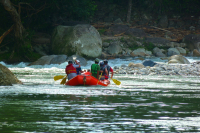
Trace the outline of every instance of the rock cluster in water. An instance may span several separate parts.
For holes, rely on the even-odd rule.
[[[200,74],[200,62],[193,62],[195,63],[187,64],[156,64],[152,67],[148,66],[144,66],[144,65],[139,63],[137,64],[131,63],[130,62],[128,66],[124,65],[123,65],[120,67],[115,66],[114,69],[115,74],[125,74],[142,75],[175,75],[192,76],[199,76]]]

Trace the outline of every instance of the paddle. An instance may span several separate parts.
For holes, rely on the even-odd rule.
[[[97,83],[98,84],[101,78],[102,74],[102,72]]]
[[[55,82],[56,81],[64,78],[66,76],[60,75],[56,76],[54,78]]]
[[[66,83],[67,75],[65,76],[61,75],[57,75],[59,76],[55,76],[54,79],[56,81],[60,79],[61,79],[63,80],[59,83],[61,84],[65,84]]]
[[[113,82],[117,85],[120,85],[121,83],[119,80],[115,79],[113,79],[111,78]]]
[[[64,79],[63,77],[63,80],[59,83],[62,84],[64,85],[66,82],[67,76],[67,74]]]

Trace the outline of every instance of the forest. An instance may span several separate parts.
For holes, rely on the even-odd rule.
[[[162,15],[167,15],[168,17],[179,16],[179,18],[186,19],[193,16],[192,21],[195,19],[199,19],[200,9],[200,0],[0,0],[0,40],[0,61],[4,61],[10,63],[25,61],[30,62],[37,59],[42,56],[34,51],[33,48],[32,38],[35,33],[39,32],[46,33],[51,35],[52,30],[59,25],[65,25],[70,24],[70,22],[84,23],[93,24],[108,21],[104,18],[109,18],[110,14],[114,14],[111,16],[115,16],[116,12],[122,16],[123,16],[122,20],[127,23],[131,24],[132,27],[135,23],[136,18],[141,18],[140,14],[145,14],[153,16],[155,21],[158,21]],[[113,20],[109,20],[112,22]]]

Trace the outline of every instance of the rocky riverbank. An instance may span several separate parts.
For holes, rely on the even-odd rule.
[[[144,62],[140,64],[141,63],[136,64],[132,63],[129,63],[128,66],[125,64],[124,64],[120,67],[115,66],[114,69],[115,74],[125,74],[142,75],[173,75],[190,76],[199,76],[200,74],[200,61],[188,64],[166,64],[156,63],[151,67],[152,66],[147,66],[143,65],[144,63]]]

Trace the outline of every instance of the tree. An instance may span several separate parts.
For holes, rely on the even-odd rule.
[[[132,0],[128,0],[128,8],[127,19],[127,23],[129,23],[131,18],[131,14],[132,6]]]
[[[21,42],[23,39],[23,35],[25,31],[25,29],[22,24],[21,20],[20,15],[15,8],[11,3],[10,0],[0,0],[0,1],[3,5],[5,9],[6,10],[7,10],[12,17],[14,24],[14,31],[16,39],[20,40]]]

